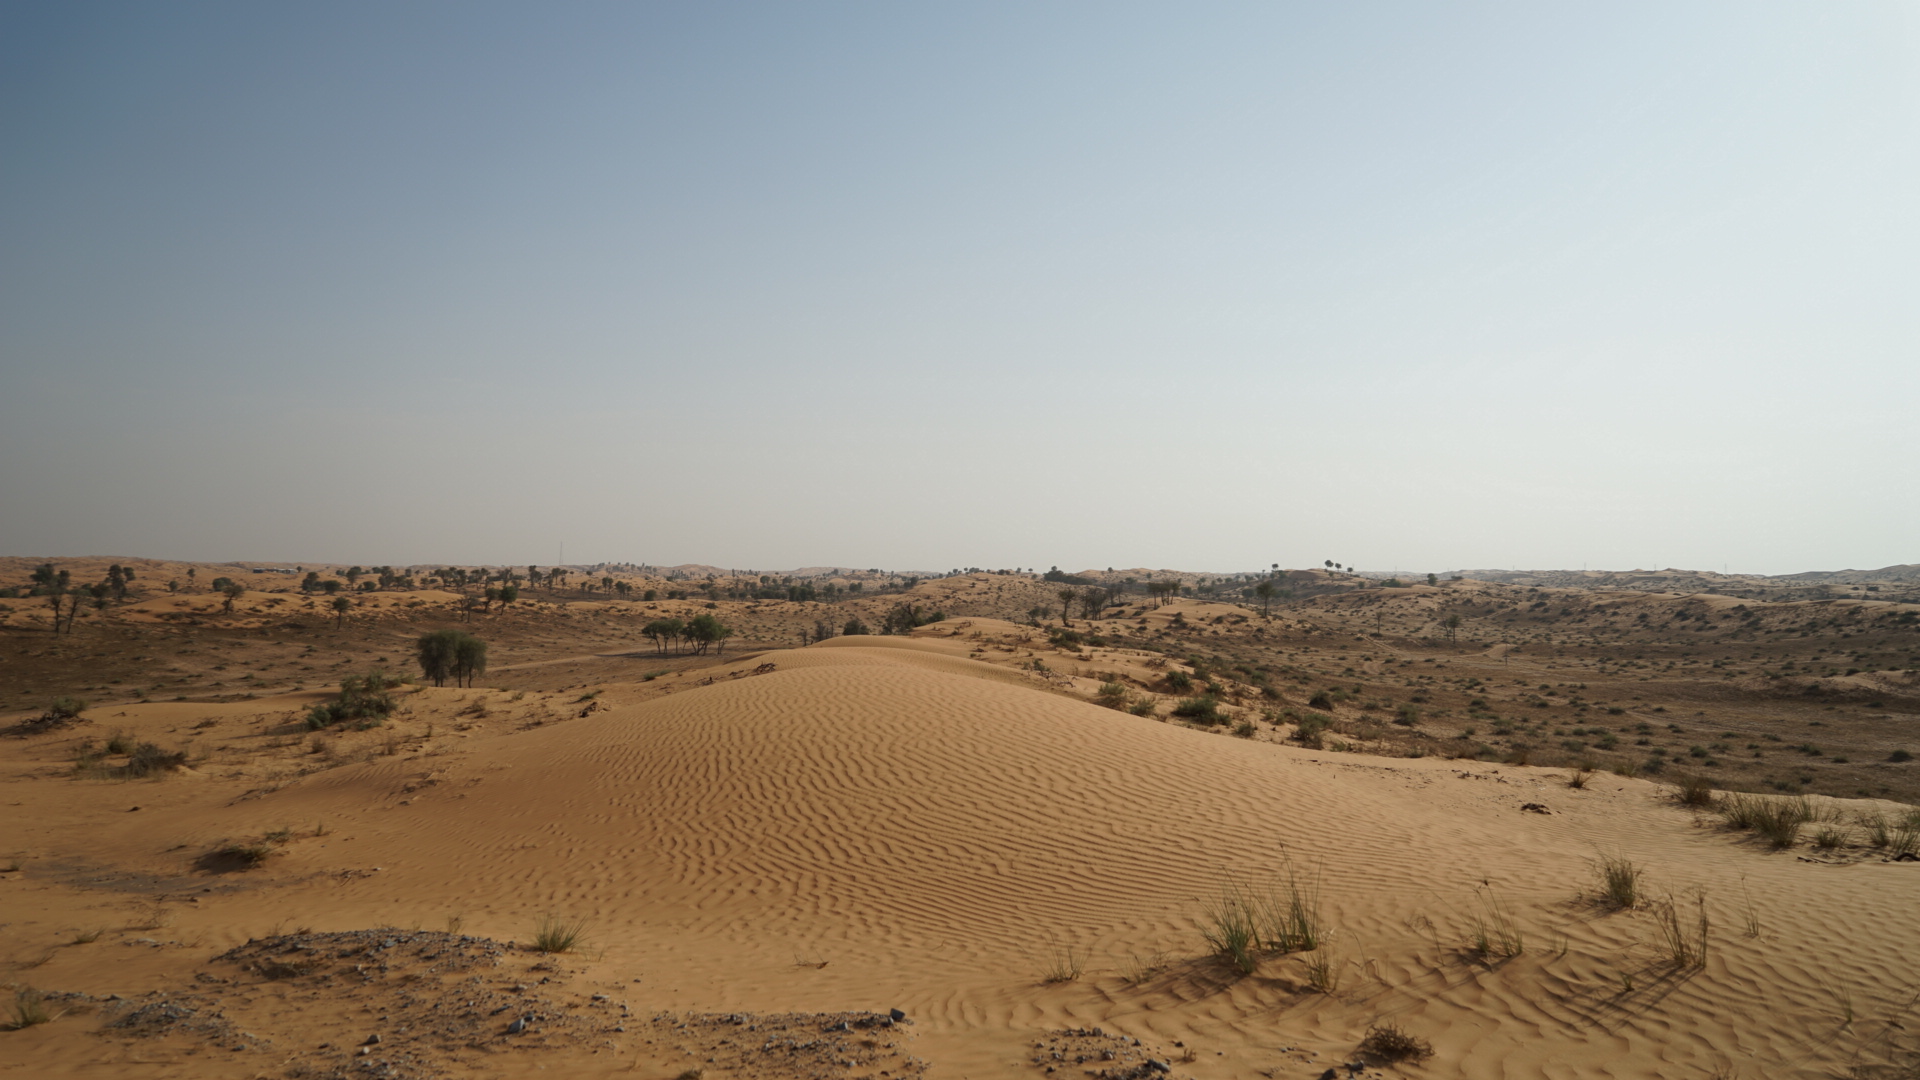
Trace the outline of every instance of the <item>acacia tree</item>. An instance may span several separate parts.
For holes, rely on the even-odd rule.
[[[31,575],[31,580],[39,593],[46,596],[53,611],[53,632],[59,634],[61,626],[63,602],[70,588],[70,574],[67,570],[55,568],[54,564],[48,563],[36,568]]]
[[[1069,616],[1071,607],[1078,599],[1080,594],[1071,586],[1058,589],[1055,594],[1061,600],[1061,616],[1063,626],[1070,626]]]
[[[483,640],[471,635],[460,633],[454,643],[450,673],[458,684],[463,680],[466,687],[471,687],[475,677],[485,672],[487,661],[487,645]]]
[[[642,629],[642,634],[654,642],[657,652],[665,656],[669,644],[677,642],[685,626],[680,620],[672,618],[650,620]]]
[[[1456,613],[1448,616],[1441,625],[1447,630],[1450,643],[1457,643],[1457,633],[1463,621],[1460,615]]]
[[[436,687],[443,686],[446,679],[452,675],[457,656],[458,639],[469,636],[458,630],[444,629],[424,633],[416,640],[416,658],[424,676],[432,680]]]
[[[1263,580],[1256,586],[1254,591],[1261,601],[1263,617],[1270,618],[1270,604],[1275,592],[1275,586],[1271,580]]]
[[[337,596],[332,602],[331,606],[336,615],[336,629],[343,628],[345,614],[351,609],[352,603],[346,596]]]
[[[126,600],[129,585],[135,579],[134,571],[129,567],[124,567],[118,564],[113,564],[109,568],[106,584],[113,594],[115,599],[122,602]]]
[[[234,603],[245,591],[244,587],[234,582],[230,582],[221,590],[224,597],[223,611],[227,614],[232,614]]]

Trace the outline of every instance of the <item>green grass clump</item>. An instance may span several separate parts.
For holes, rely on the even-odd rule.
[[[550,954],[571,952],[583,944],[585,937],[586,919],[568,920],[551,915],[541,916],[536,928],[533,943],[537,951]]]
[[[1318,878],[1304,878],[1289,859],[1273,882],[1263,889],[1231,878],[1223,884],[1219,897],[1203,913],[1200,931],[1210,950],[1243,974],[1251,974],[1257,967],[1261,953],[1312,952],[1325,941]]]

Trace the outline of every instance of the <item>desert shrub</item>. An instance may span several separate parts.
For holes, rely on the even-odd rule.
[[[1241,738],[1251,738],[1257,732],[1257,727],[1252,721],[1243,719],[1234,725],[1231,733],[1235,736]]]
[[[121,775],[130,778],[141,778],[170,771],[184,764],[188,755],[183,751],[169,752],[150,742],[141,742],[134,746],[128,756],[128,763],[120,769]]]
[[[1293,737],[1303,745],[1315,749],[1322,749],[1324,733],[1332,726],[1332,718],[1322,713],[1310,712],[1295,718],[1296,729]]]
[[[1433,1053],[1430,1043],[1405,1031],[1390,1022],[1370,1026],[1359,1045],[1361,1051],[1380,1059],[1393,1062],[1422,1060]]]
[[[856,616],[846,622],[841,631],[843,636],[871,635],[871,631],[865,623]]]
[[[264,842],[227,844],[218,851],[219,855],[246,868],[252,868],[264,864],[274,853],[272,846]]]
[[[1888,754],[1887,761],[1891,763],[1902,763],[1912,761],[1913,757],[1912,753],[1904,749],[1897,749]]]
[[[1310,697],[1308,703],[1311,708],[1326,711],[1331,711],[1335,705],[1333,699],[1327,691],[1318,691]]]
[[[1402,726],[1411,727],[1417,726],[1421,714],[1419,708],[1410,704],[1402,704],[1397,709],[1394,723]]]
[[[1152,698],[1148,697],[1136,701],[1128,710],[1132,715],[1142,717],[1149,717],[1156,714],[1156,703]]]
[[[1216,725],[1227,722],[1227,717],[1218,711],[1218,700],[1210,695],[1201,695],[1183,699],[1173,707],[1172,714],[1177,717],[1206,725]]]
[[[41,721],[59,723],[80,718],[89,703],[82,699],[68,696],[64,696],[56,699],[42,716]]]
[[[1193,677],[1187,672],[1175,669],[1166,675],[1166,682],[1173,690],[1185,693],[1193,687]]]
[[[360,727],[373,727],[393,711],[397,704],[388,690],[401,684],[399,680],[390,678],[377,670],[363,676],[348,676],[341,681],[340,691],[332,700],[316,703],[305,718],[309,730],[316,730],[350,722]]]
[[[133,736],[123,729],[116,731],[110,735],[105,744],[105,752],[109,754],[131,754],[135,748],[137,744]]]

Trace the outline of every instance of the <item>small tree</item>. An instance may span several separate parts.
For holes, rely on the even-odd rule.
[[[703,613],[688,621],[684,632],[689,642],[695,646],[696,655],[705,653],[709,646],[719,645],[723,651],[724,641],[734,633],[712,615]]]
[[[1254,591],[1261,601],[1263,617],[1270,618],[1270,604],[1275,592],[1275,586],[1271,580],[1263,580],[1256,586]]]
[[[668,651],[669,645],[677,642],[684,629],[684,625],[680,620],[671,618],[650,620],[642,629],[642,634],[653,641],[657,651],[663,655]]]
[[[235,601],[245,593],[244,587],[234,582],[229,581],[221,590],[224,597],[223,611],[228,614],[232,613]]]
[[[841,633],[846,636],[863,635],[870,635],[871,631],[857,616],[848,620],[842,629]]]
[[[487,643],[475,636],[462,633],[455,641],[453,647],[453,662],[449,671],[458,684],[461,680],[470,688],[475,677],[484,673],[487,665]]]
[[[1456,613],[1448,616],[1442,623],[1443,628],[1447,631],[1450,643],[1456,643],[1458,631],[1463,621],[1460,615]]]
[[[1061,600],[1061,617],[1063,626],[1070,626],[1069,616],[1071,607],[1079,597],[1078,591],[1071,587],[1063,587],[1054,593]]]
[[[53,611],[53,633],[60,633],[64,598],[70,589],[70,573],[63,569],[57,569],[51,562],[35,568],[30,578],[37,594],[46,596]]]
[[[416,641],[416,657],[424,676],[432,680],[436,687],[444,685],[445,680],[454,674],[460,640],[470,636],[458,630],[445,629],[423,633]]]
[[[322,587],[319,574],[313,571],[308,571],[300,584],[300,588],[303,593],[310,594]]]
[[[1428,586],[1438,586],[1438,579],[1437,574],[1429,572],[1426,576]]]
[[[345,614],[352,608],[352,603],[346,596],[338,596],[331,603],[332,610],[336,613],[336,629],[343,628]]]

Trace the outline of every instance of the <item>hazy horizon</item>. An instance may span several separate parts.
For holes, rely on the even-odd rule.
[[[0,9],[0,555],[110,554],[215,561],[514,564],[613,561],[753,567],[1310,566],[1330,557],[1368,570],[1665,568],[1776,574],[1920,562],[1912,425],[1920,390],[1920,16],[1910,4],[1629,4],[1582,11],[1513,6],[782,5],[12,5]]]

